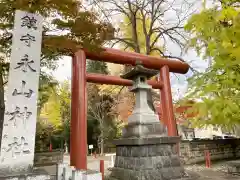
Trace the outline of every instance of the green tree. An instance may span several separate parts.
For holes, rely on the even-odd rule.
[[[66,148],[67,148],[70,142],[70,130],[71,106],[71,96],[70,85],[69,81],[64,81],[61,85],[59,92],[59,96],[60,106],[60,110],[62,125],[62,135],[65,147]]]
[[[117,0],[96,0],[93,2],[93,6],[97,7],[105,18],[110,21],[114,21],[118,18],[126,18],[121,27],[120,23],[116,23],[116,29],[120,29],[113,39],[113,45],[118,44],[124,44],[125,49],[134,49],[134,52],[141,53],[150,54],[153,52],[158,52],[158,55],[165,57],[172,57],[177,58],[168,53],[171,49],[165,49],[167,41],[170,41],[178,46],[182,49],[184,48],[184,44],[187,39],[186,32],[185,34],[183,28],[185,19],[194,11],[193,3],[185,1],[181,1],[181,6],[179,6],[179,2],[171,1],[143,0],[145,1]],[[126,34],[126,28],[132,32]],[[171,13],[171,18],[166,16]],[[159,47],[159,43],[161,44]]]
[[[157,32],[153,32],[149,38],[149,41],[145,36],[144,30],[145,31],[146,29],[147,33],[150,29],[151,27],[151,21],[150,17],[146,17],[146,19],[143,23],[142,18],[142,14],[139,12],[137,12],[136,15],[136,31],[138,38],[139,53],[150,55],[160,56],[162,54],[159,52],[164,52],[164,48],[162,47],[160,47],[160,45],[156,43],[153,44],[153,48],[152,46],[150,51],[150,49],[148,46],[155,41],[157,41]],[[131,21],[128,16],[124,15],[124,20],[120,27],[123,34],[123,37],[126,39],[132,39],[134,29],[130,26],[128,25],[131,24]],[[132,46],[126,46],[126,42],[121,42],[121,45],[123,49],[130,51],[136,51],[136,49]]]
[[[108,71],[107,63],[105,62],[100,61],[96,61],[88,60],[87,63],[87,72],[92,73],[108,74],[109,74],[109,69]]]
[[[238,1],[234,0],[228,0],[220,1],[220,0],[211,8],[202,10],[201,12],[192,16],[184,28],[193,35],[189,46],[195,48],[200,55],[204,55],[204,59],[210,60],[209,65],[205,72],[196,74],[191,78],[189,80],[189,95],[188,97],[199,100],[191,111],[195,111],[196,117],[192,120],[199,125],[204,124],[213,124],[215,125],[232,127],[240,123],[240,46],[240,13]]]
[[[131,25],[131,24],[133,20],[128,16],[124,14],[124,17],[123,22],[120,27],[122,33],[123,39],[119,39],[120,45],[121,48],[128,51],[138,52],[139,53],[154,56],[162,56],[166,50],[166,49],[163,44],[159,43],[161,39],[157,31],[150,32],[153,25],[153,23],[151,17],[147,15],[143,7],[142,10],[136,11],[136,14],[134,15],[136,23],[136,27],[134,29]],[[127,101],[127,104],[133,107],[134,101],[135,101],[134,94],[132,93],[128,93],[129,89],[125,88],[122,92],[125,96],[129,96],[128,100],[124,98],[124,101]],[[152,89],[148,94],[148,100],[151,106],[153,104],[152,95]],[[124,70],[126,72],[127,72],[133,67],[131,66],[125,65]],[[126,42],[131,41],[133,42],[133,44],[137,43],[138,48]],[[136,31],[136,37],[138,37],[137,40],[134,37],[134,31]],[[128,14],[132,14],[129,11]],[[157,11],[159,10],[154,10]]]
[[[35,151],[37,152],[41,151],[39,152],[47,151],[49,146],[48,147],[50,140],[50,126],[48,126],[45,122],[44,124],[44,119],[38,119],[36,128],[36,132],[35,147]]]
[[[45,103],[43,108],[42,109],[40,116],[42,118],[47,119],[48,124],[54,127],[54,129],[57,129],[62,126],[61,110],[61,107],[58,94],[57,93],[53,91],[50,95],[50,96],[47,102]]]
[[[52,140],[55,140],[55,146],[63,148],[62,147],[63,143],[64,142],[66,148],[69,143],[70,127],[70,116],[71,118],[70,111],[71,111],[70,106],[71,96],[69,84],[69,81],[64,81],[64,82],[55,86],[54,90],[50,92],[48,92],[48,99],[42,106],[40,115],[38,119],[37,130],[36,136],[39,141],[38,144],[43,144],[42,147],[46,147],[48,143]],[[40,148],[40,145],[36,145],[36,147]],[[47,141],[42,141],[45,139],[43,138],[48,139]],[[44,130],[45,131],[41,132],[43,128]],[[58,144],[62,144],[60,147]]]
[[[87,142],[89,145],[93,145],[93,147],[92,152],[96,151],[96,150],[98,147],[98,137],[100,133],[99,128],[98,129],[99,125],[98,120],[97,120],[91,116],[89,116],[89,112],[88,110],[87,123]]]
[[[56,0],[44,0],[40,1],[36,0],[18,0],[12,1],[6,0],[2,0],[0,4],[0,34],[1,32],[0,41],[0,116],[0,133],[1,135],[2,124],[4,116],[5,105],[4,104],[4,86],[7,82],[6,79],[9,66],[8,61],[11,49],[12,31],[13,27],[15,10],[18,9],[41,14],[47,22],[44,25],[43,38],[42,45],[41,66],[53,69],[56,67],[56,60],[63,56],[63,55],[72,56],[74,52],[83,47],[92,50],[98,50],[102,43],[106,40],[111,39],[113,32],[113,30],[110,25],[99,21],[95,14],[90,12],[84,11],[80,8],[82,4],[78,1],[72,0],[64,0],[60,1]]]
[[[39,81],[39,87],[38,104],[38,112],[40,113],[44,104],[49,100],[49,98],[53,92],[54,94],[56,93],[56,89],[58,85],[58,82],[50,75],[44,72],[41,72],[40,78]]]
[[[45,102],[42,108],[39,116],[38,119],[36,135],[36,139],[41,141],[38,143],[41,144],[42,149],[46,149],[46,147],[49,147],[49,144],[52,143],[53,137],[58,136],[62,130],[63,123],[62,122],[61,115],[61,111],[60,113],[61,107],[60,102],[58,96],[57,91],[51,91],[48,98],[47,102]],[[44,130],[42,133],[41,130],[44,129]],[[44,137],[45,138],[40,138],[40,137]],[[38,146],[36,143],[36,147]]]
[[[88,98],[88,117],[92,120],[97,120],[98,124],[99,131],[98,140],[98,144],[100,144],[101,155],[105,154],[104,153],[104,145],[106,140],[110,140],[113,135],[116,128],[114,123],[115,117],[114,111],[112,109],[113,105],[114,107],[115,100],[113,96],[110,95],[112,94],[106,94],[100,93],[99,94],[100,90],[96,85],[92,84],[88,86],[88,92],[90,92]]]
[[[113,106],[116,101],[113,93],[101,90],[101,85],[91,84],[87,84],[88,100],[88,137],[88,143],[91,143],[96,144],[94,143],[100,144],[101,155],[102,154],[104,153],[104,148],[105,142],[111,139],[112,138],[116,137],[117,131],[117,125],[118,125],[115,120],[116,116],[112,109]],[[108,65],[104,62],[98,61],[88,61],[87,66],[87,71],[93,73],[109,74]]]
[[[38,112],[36,130],[36,141],[35,147],[36,151],[42,151],[47,150],[49,144],[51,140],[52,130],[56,129],[53,124],[55,124],[52,122],[51,124],[48,120],[48,115],[49,109],[47,112],[45,108],[49,107],[49,101],[53,104],[55,105],[57,89],[58,84],[57,81],[55,81],[53,77],[43,72],[41,72],[39,84],[39,88],[38,107]],[[59,114],[55,111],[52,113],[51,111],[56,109],[57,108],[50,110],[50,116],[54,118],[55,120],[59,118]]]

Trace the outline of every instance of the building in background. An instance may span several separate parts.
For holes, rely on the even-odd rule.
[[[189,108],[191,108],[194,103],[194,101],[188,101],[186,104],[188,105],[182,105],[174,104],[174,111],[177,125],[178,131],[179,136],[181,136],[182,140],[202,139],[213,139],[218,138],[223,139],[228,138],[232,138],[237,137],[231,133],[228,132],[223,130],[222,128],[213,126],[214,125],[209,125],[202,128],[192,128],[189,119],[190,118],[194,117],[194,113],[191,113],[187,112]],[[162,111],[160,105],[160,101],[155,101],[154,105],[159,116],[161,117]]]

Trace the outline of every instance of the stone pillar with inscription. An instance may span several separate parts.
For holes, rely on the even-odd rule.
[[[160,180],[187,179],[184,169],[181,165],[176,149],[176,144],[180,141],[180,137],[168,137],[166,128],[164,126],[159,120],[159,118],[147,102],[147,94],[151,87],[145,81],[158,73],[157,71],[144,68],[140,63],[134,69],[122,76],[122,78],[129,79],[134,81],[131,91],[135,93],[136,100],[134,109],[128,120],[128,124],[123,130],[123,138],[113,141],[116,146],[116,157],[114,166],[111,170],[110,179],[113,180]]]
[[[40,174],[33,171],[33,166],[35,142],[38,92],[40,68],[40,62],[42,38],[42,28],[43,18],[39,15],[17,10],[15,14],[14,29],[13,28],[12,47],[10,61],[10,66],[9,75],[6,98],[5,114],[2,134],[0,154],[0,179],[48,179],[49,177],[44,174]]]

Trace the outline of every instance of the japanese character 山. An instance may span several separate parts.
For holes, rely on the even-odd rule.
[[[16,89],[15,88],[12,94],[14,96],[20,95],[24,95],[25,97],[30,98],[32,96],[33,92],[33,90],[29,89],[27,93],[27,91],[25,91],[25,87],[26,83],[25,81],[22,81],[22,87],[20,89],[22,90],[19,91]]]

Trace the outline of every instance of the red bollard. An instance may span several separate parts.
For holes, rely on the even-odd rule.
[[[104,160],[100,160],[100,171],[102,174],[102,180],[104,180]]]
[[[210,168],[211,166],[210,154],[209,150],[205,150],[205,156],[206,168]]]
[[[52,144],[50,143],[49,147],[49,151],[52,152]]]

